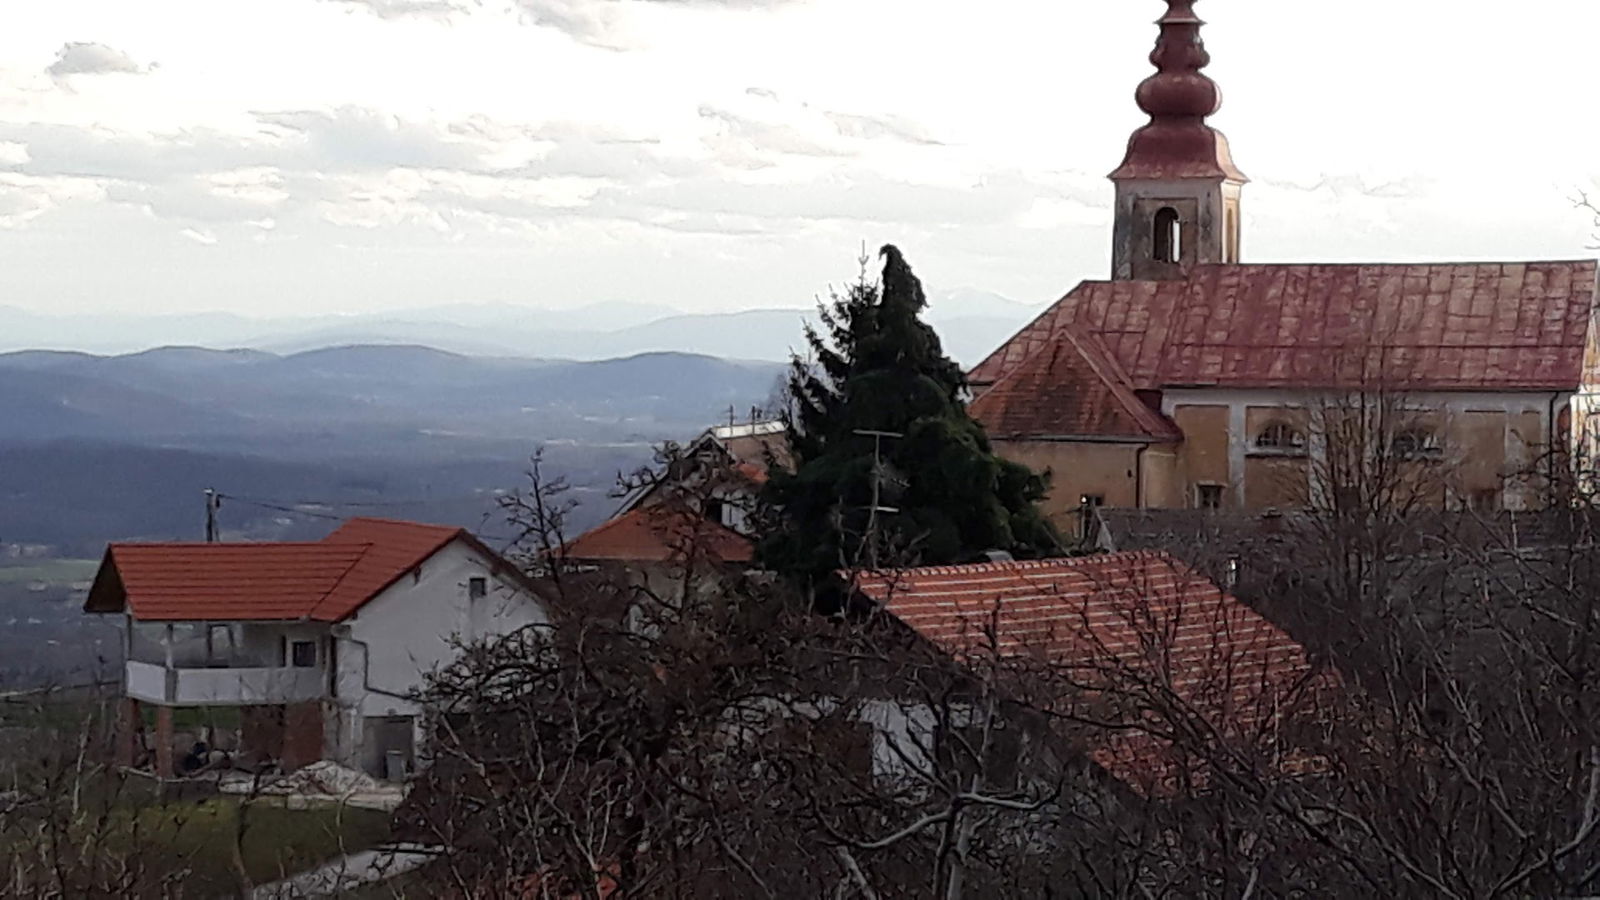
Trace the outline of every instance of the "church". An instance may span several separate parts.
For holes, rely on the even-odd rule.
[[[1383,438],[1387,450],[1449,472],[1439,502],[1477,510],[1526,509],[1536,500],[1521,477],[1583,433],[1600,359],[1595,337],[1596,261],[1435,264],[1251,264],[1242,261],[1241,207],[1248,179],[1234,162],[1226,137],[1206,122],[1221,106],[1220,88],[1202,71],[1209,63],[1192,0],[1169,0],[1151,60],[1157,71],[1137,88],[1137,104],[1151,119],[1131,136],[1124,162],[1109,175],[1115,190],[1111,277],[1079,284],[971,371],[972,415],[984,424],[999,454],[1053,475],[1048,512],[1065,527],[1091,507],[1290,509],[1317,502],[1317,466],[1342,437],[1322,426],[1330,404],[1395,403],[1406,411],[1405,424]]]

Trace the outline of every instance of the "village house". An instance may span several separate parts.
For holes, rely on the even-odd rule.
[[[413,692],[423,687],[426,673],[457,658],[459,643],[485,639],[548,621],[547,612],[517,569],[462,528],[357,517],[317,542],[209,543],[115,543],[109,546],[85,603],[85,611],[126,618],[125,706],[119,748],[125,764],[134,762],[145,706],[155,709],[154,767],[163,777],[174,773],[174,709],[197,707],[238,707],[241,715],[238,754],[291,770],[323,758],[390,778],[415,768],[426,717]]]
[[[1593,260],[1446,264],[1252,264],[1242,262],[1241,199],[1247,179],[1233,161],[1227,139],[1205,122],[1221,105],[1220,89],[1201,71],[1209,62],[1191,0],[1169,0],[1152,61],[1158,71],[1139,86],[1136,101],[1151,120],[1132,135],[1124,161],[1110,176],[1115,188],[1111,279],[1077,286],[970,372],[975,398],[970,407],[1003,456],[1055,476],[1047,510],[1064,528],[1076,528],[1081,511],[1099,507],[1267,509],[1301,507],[1317,502],[1310,475],[1328,439],[1314,412],[1322,405],[1388,396],[1409,413],[1405,426],[1384,437],[1398,452],[1452,464],[1450,483],[1440,502],[1481,510],[1529,508],[1534,494],[1514,477],[1584,433],[1600,354],[1595,328],[1596,264]]]
[[[1328,715],[1342,690],[1337,673],[1312,661],[1301,644],[1195,569],[1163,552],[1139,551],[1035,561],[1009,561],[852,574],[847,589],[873,611],[886,614],[932,648],[997,688],[1005,703],[1055,723],[1025,736],[1014,721],[998,746],[1007,781],[1052,753],[1058,770],[1060,740],[1121,783],[1145,797],[1204,791],[1211,774],[1206,759],[1248,759],[1288,777],[1314,769],[1314,759],[1289,736]],[[886,775],[936,742],[931,711],[917,707],[926,700],[887,697],[869,705],[875,771]],[[1177,747],[1162,734],[1203,734],[1214,745]]]
[[[791,461],[784,422],[773,420],[744,422],[711,427],[685,447],[680,462],[689,471],[662,473],[663,479],[692,484],[697,480],[715,479],[715,483],[705,485],[702,516],[747,536],[753,532],[749,517],[757,496],[766,481],[769,465],[789,466]],[[657,480],[641,485],[629,494],[611,518],[616,519],[660,502],[662,481]]]
[[[568,564],[629,573],[656,587],[663,586],[672,579],[671,570],[691,555],[714,563],[750,564],[755,554],[751,516],[771,464],[790,465],[785,426],[779,421],[754,421],[710,427],[690,443],[661,470],[635,487],[606,521],[566,543],[560,552]]]

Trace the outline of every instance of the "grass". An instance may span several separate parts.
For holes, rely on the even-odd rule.
[[[346,807],[324,806],[290,810],[275,800],[259,800],[249,805],[241,854],[243,865],[252,883],[263,884],[296,874],[333,858],[375,846],[389,839],[389,814],[378,811]],[[190,869],[185,891],[200,896],[224,896],[238,888],[234,856],[234,838],[240,817],[241,800],[230,797],[214,797],[199,801],[148,806],[140,809],[129,827],[141,834],[147,864],[169,870]]]
[[[97,859],[135,858],[144,874],[146,890],[134,892],[139,896],[166,896],[168,891],[156,885],[181,885],[183,897],[237,896],[240,885],[237,865],[240,861],[253,886],[288,878],[336,858],[380,845],[390,840],[390,815],[382,811],[327,805],[289,810],[279,798],[262,798],[245,805],[241,798],[220,795],[192,801],[151,801],[145,789],[133,789],[120,798],[101,826],[85,820],[83,827],[100,836],[94,841],[86,829],[82,841],[92,841]],[[0,871],[7,852],[32,842],[26,835],[0,830]],[[242,809],[246,825],[237,856],[234,847]]]
[[[200,727],[207,726],[223,729],[236,730],[241,727],[242,712],[240,707],[230,706],[206,706],[204,707],[175,707],[172,711],[173,727],[175,731],[186,731],[197,732]],[[156,720],[156,709],[153,705],[143,704],[141,710],[146,728],[153,732]]]
[[[92,580],[99,566],[99,561],[76,559],[52,559],[48,560],[31,560],[14,565],[0,564],[0,584],[23,584],[37,582],[59,585]]]

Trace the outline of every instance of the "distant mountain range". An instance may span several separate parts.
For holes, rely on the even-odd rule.
[[[664,439],[689,439],[714,422],[743,417],[774,394],[782,371],[779,363],[726,361],[700,355],[661,353],[590,362],[473,357],[412,345],[331,347],[287,356],[259,351],[171,347],[118,356],[52,351],[0,353],[0,544],[40,542],[95,556],[107,540],[138,537],[171,538],[195,535],[201,492],[208,487],[256,502],[230,505],[223,526],[238,537],[276,537],[317,532],[332,517],[375,511],[496,529],[495,497],[520,485],[529,454],[543,446],[553,474],[565,476],[588,502],[573,523],[579,528],[610,512],[609,491],[618,473],[649,463],[652,445]]]
[[[693,353],[735,359],[782,360],[803,344],[803,324],[814,316],[814,310],[797,308],[757,309],[725,313],[690,314],[661,305],[617,303],[553,310],[509,304],[443,306],[366,315],[281,318],[252,318],[224,313],[185,315],[43,315],[0,305],[0,350],[45,348],[103,353],[125,353],[174,344],[253,349],[290,354],[323,347],[362,344],[418,344],[467,355],[598,360],[655,352]],[[1040,309],[985,291],[963,289],[931,295],[927,318],[939,331],[950,356],[972,366],[1038,313]]]

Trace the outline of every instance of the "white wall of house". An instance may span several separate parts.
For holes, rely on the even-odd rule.
[[[494,576],[490,561],[460,539],[446,546],[396,582],[334,629],[335,697],[325,723],[326,753],[345,764],[373,768],[368,719],[383,717],[413,717],[414,746],[422,746],[421,709],[404,695],[423,687],[427,673],[456,659],[458,642],[472,642],[549,621],[541,604],[512,580]],[[476,600],[469,596],[472,578],[486,578],[486,595]]]

